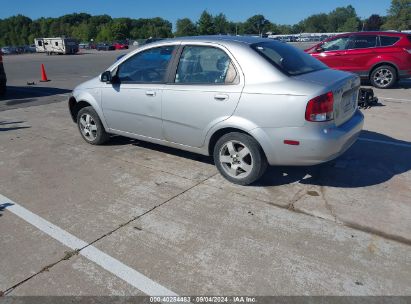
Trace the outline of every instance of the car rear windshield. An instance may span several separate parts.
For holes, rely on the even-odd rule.
[[[318,60],[307,54],[303,51],[284,43],[273,41],[263,42],[250,45],[254,50],[276,67],[289,76],[294,76],[329,68],[327,66]]]

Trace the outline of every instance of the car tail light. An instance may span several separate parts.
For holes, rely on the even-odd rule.
[[[307,105],[305,115],[305,119],[308,121],[319,122],[333,120],[333,108],[334,100],[332,91],[328,93],[321,95],[310,100]]]

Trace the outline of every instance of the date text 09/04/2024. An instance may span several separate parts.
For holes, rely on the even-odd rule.
[[[150,303],[256,303],[256,297],[240,296],[232,296],[228,297],[224,296],[198,296],[194,297],[186,296],[161,296],[157,297],[153,296],[155,297],[150,297]]]

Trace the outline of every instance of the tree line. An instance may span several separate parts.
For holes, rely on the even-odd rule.
[[[188,18],[177,19],[176,26],[174,33],[172,23],[162,18],[113,18],[108,15],[93,16],[86,13],[74,13],[55,18],[41,18],[34,20],[22,15],[13,16],[5,19],[0,19],[0,45],[19,45],[32,44],[35,37],[51,37],[62,36],[73,37],[86,42],[92,39],[97,42],[106,41],[116,41],[128,39],[145,39],[151,37],[158,37],[165,38],[179,36],[226,34],[238,35],[251,34],[262,34],[268,32],[275,34],[296,34],[304,32],[346,32],[362,30],[406,30],[411,29],[411,0],[392,0],[391,5],[385,17],[374,14],[364,20],[359,18],[353,6],[339,7],[328,13],[314,14],[294,25],[287,25],[277,24],[267,19],[262,15],[255,15],[242,22],[232,22],[222,13],[214,15],[204,11],[196,22]]]

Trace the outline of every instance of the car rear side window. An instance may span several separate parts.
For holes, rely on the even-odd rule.
[[[395,44],[400,38],[399,37],[391,36],[380,36],[381,47],[382,46],[391,46]]]
[[[301,50],[283,43],[274,41],[272,42],[263,42],[251,45],[252,48],[259,54],[284,73],[290,76],[294,76],[328,68],[326,65]]]
[[[222,50],[214,47],[198,46],[185,46],[180,58],[175,79],[175,83],[186,84],[230,84],[237,83],[238,78],[236,70],[229,56]]]
[[[355,49],[372,48],[377,46],[377,36],[373,35],[357,35],[359,36],[354,36],[350,37],[350,39],[348,49]]]

